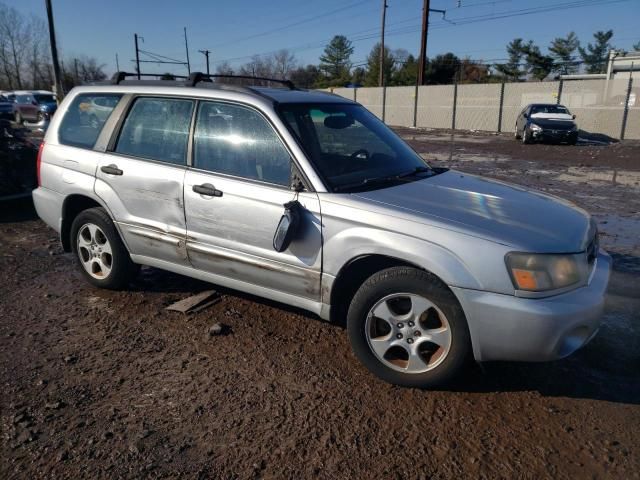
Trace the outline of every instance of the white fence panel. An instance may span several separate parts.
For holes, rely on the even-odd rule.
[[[387,87],[386,94],[385,121],[388,125],[409,127],[413,126],[414,116],[415,87],[411,86],[402,86],[398,87]]]
[[[435,128],[451,128],[452,124],[454,89],[454,85],[434,85],[430,86],[420,86],[418,89],[418,103],[417,122],[416,126],[420,127]]]
[[[456,112],[456,121],[455,125],[456,129],[478,130],[489,131],[496,131],[498,126],[499,114],[499,108],[501,84],[464,84],[458,86]]]

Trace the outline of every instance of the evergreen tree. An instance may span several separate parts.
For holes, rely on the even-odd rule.
[[[553,69],[554,65],[554,61],[552,57],[542,54],[538,46],[534,45],[532,40],[523,46],[522,50],[525,57],[525,63],[527,71],[532,77],[540,81],[545,79]]]
[[[363,86],[365,81],[366,73],[366,69],[362,67],[357,67],[355,68],[354,68],[352,73],[351,82],[354,85],[359,86]]]
[[[418,63],[414,56],[409,54],[404,61],[397,66],[396,70],[393,74],[389,83],[391,85],[399,85],[406,86],[415,85],[417,81]]]
[[[325,48],[323,53],[320,58],[320,63],[319,67],[325,76],[329,86],[335,86],[348,83],[350,76],[351,63],[350,58],[354,50],[352,42],[342,35],[336,35]]]
[[[633,45],[632,48],[635,51],[640,51],[640,41],[639,41]]]
[[[301,66],[291,71],[289,75],[290,80],[297,86],[303,88],[312,88],[316,86],[321,76],[320,72],[317,66],[309,64],[305,67]]]
[[[509,56],[508,62],[504,64],[496,64],[494,68],[508,80],[515,81],[519,81],[521,77],[524,73],[521,68],[521,64],[525,55],[524,51],[525,45],[522,38],[516,38],[507,45],[507,52]]]
[[[367,69],[365,79],[365,86],[379,86],[380,58],[381,43],[376,43],[373,47],[367,58]],[[394,59],[389,48],[385,46],[383,58],[384,72],[385,83],[388,84],[395,69],[394,66]]]
[[[551,43],[549,50],[555,60],[553,71],[563,75],[576,73],[578,69],[578,64],[575,62],[574,55],[580,44],[579,40],[574,32],[570,32],[566,37],[556,37]]]
[[[603,73],[606,67],[608,51],[612,48],[610,41],[613,35],[613,30],[609,30],[605,32],[599,31],[593,34],[595,41],[593,44],[589,43],[586,49],[578,47],[581,56],[586,66],[586,71],[591,74],[596,73]]]
[[[459,58],[451,52],[442,55],[438,55],[433,59],[428,61],[426,72],[426,82],[429,84],[448,84],[452,83],[456,80],[456,76],[459,70],[461,63]]]

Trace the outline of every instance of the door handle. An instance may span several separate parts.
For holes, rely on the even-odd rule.
[[[101,167],[101,171],[107,174],[111,175],[115,175],[119,176],[123,175],[123,171],[113,164],[110,165]]]
[[[207,183],[200,185],[194,185],[192,189],[195,192],[201,195],[217,197],[223,197],[223,192],[217,189],[212,185]]]

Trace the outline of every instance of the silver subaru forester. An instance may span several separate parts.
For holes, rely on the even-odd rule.
[[[114,289],[126,288],[141,264],[163,269],[306,309],[324,319],[345,323],[355,355],[373,373],[386,381],[405,386],[436,387],[452,377],[471,355],[477,362],[493,360],[542,361],[565,357],[587,343],[599,328],[610,270],[611,258],[599,248],[596,225],[586,212],[561,199],[509,184],[429,165],[381,121],[357,103],[327,93],[299,90],[286,81],[274,88],[230,85],[200,73],[178,81],[127,80],[122,72],[109,84],[75,88],[64,100],[51,123],[38,156],[39,187],[32,195],[39,216],[59,233],[64,249],[73,252],[82,275],[95,286]]]

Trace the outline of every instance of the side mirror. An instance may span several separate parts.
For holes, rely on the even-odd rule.
[[[572,116],[573,119],[576,119],[576,115],[574,113]]]
[[[528,118],[528,114],[526,113],[524,113],[523,116],[523,118]]]
[[[282,252],[286,250],[296,235],[301,221],[302,212],[301,214],[302,206],[298,201],[294,200],[284,205],[285,211],[280,220],[276,229],[273,240],[273,247],[275,251]]]
[[[35,100],[34,99],[31,103],[32,105],[37,106],[38,104],[39,103]]]

